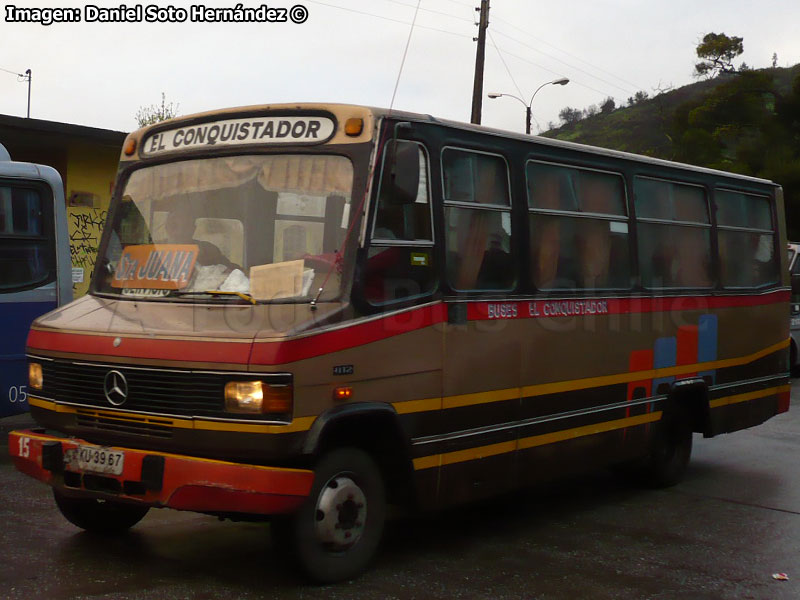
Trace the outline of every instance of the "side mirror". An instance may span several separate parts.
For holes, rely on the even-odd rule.
[[[418,193],[420,174],[419,163],[420,151],[418,145],[411,142],[393,139],[386,143],[381,195],[389,204],[398,205],[410,204],[415,202]]]

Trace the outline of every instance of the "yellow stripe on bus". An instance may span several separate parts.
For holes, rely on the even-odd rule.
[[[31,396],[29,396],[29,402],[32,406],[64,414],[88,414],[117,419],[133,423],[149,424],[175,428],[214,431],[245,433],[288,433],[305,431],[309,430],[316,417],[301,417],[293,420],[289,425],[270,425],[216,421],[200,419],[182,419],[165,416],[147,415],[65,405]]]
[[[789,338],[751,354],[735,358],[625,373],[541,384],[443,397],[441,401],[437,399],[418,400],[392,403],[398,414],[456,408],[516,399],[613,385],[699,372],[747,364],[789,346]]]
[[[616,430],[658,421],[662,415],[661,410],[648,414],[583,426],[524,438],[516,440],[417,458],[413,460],[414,470],[420,470],[475,460],[558,442]]]
[[[519,439],[515,442],[507,442],[417,458],[413,460],[414,470],[420,470],[483,458],[513,451],[526,449],[620,429],[659,421],[663,412],[657,411],[648,414],[583,426]],[[791,390],[790,384],[761,390],[728,396],[712,400],[709,404],[712,409],[728,405],[762,398]]]
[[[792,390],[790,385],[784,385],[762,390],[718,398],[709,402],[711,408],[715,408],[761,398]]]

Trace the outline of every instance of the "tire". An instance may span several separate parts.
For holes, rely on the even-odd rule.
[[[639,469],[639,479],[644,485],[654,488],[661,488],[673,486],[680,482],[684,476],[691,456],[692,444],[692,430],[689,415],[686,409],[676,404],[667,408],[654,434],[649,454],[645,458]]]
[[[149,507],[91,498],[78,498],[67,496],[54,489],[54,495],[55,501],[62,515],[70,522],[78,527],[90,532],[105,534],[117,534],[125,531],[140,521],[149,512]]]
[[[379,469],[374,460],[362,450],[353,448],[334,449],[323,456],[316,465],[314,482],[310,495],[296,514],[272,520],[271,529],[276,552],[282,554],[287,550],[296,567],[308,578],[317,583],[331,583],[351,578],[363,571],[376,553],[382,535],[386,512],[386,497],[384,483]]]

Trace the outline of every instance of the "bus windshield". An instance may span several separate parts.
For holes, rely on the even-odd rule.
[[[321,300],[338,298],[343,273],[341,251],[349,223],[353,173],[352,162],[343,156],[320,154],[275,154],[230,156],[179,161],[140,168],[132,173],[123,188],[95,283],[95,291],[126,296],[168,299],[207,296],[209,300],[244,298],[255,301],[303,302],[315,298],[324,284]]]

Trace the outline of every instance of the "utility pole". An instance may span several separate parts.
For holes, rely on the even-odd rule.
[[[32,74],[31,69],[26,69],[25,75],[27,78],[28,87],[27,110],[27,118],[30,118],[30,104],[31,88],[31,84]]]
[[[477,43],[475,70],[473,94],[471,123],[476,124],[481,124],[484,64],[486,35],[486,30],[488,26],[489,0],[481,0],[481,4],[480,9],[476,8],[476,11],[480,10],[479,30],[477,38],[473,38]]]

